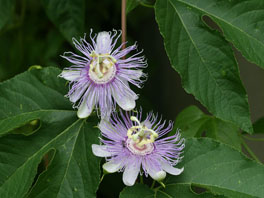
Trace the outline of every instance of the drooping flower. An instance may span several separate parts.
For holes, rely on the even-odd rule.
[[[158,120],[158,116],[151,113],[148,114],[145,120],[141,122],[142,114],[141,111],[137,113],[125,112],[126,113],[121,112],[121,120],[115,112],[109,120],[110,121],[102,120],[101,121],[98,128],[102,131],[101,145],[92,144],[92,150],[95,155],[99,157],[105,157],[107,162],[103,166],[103,168],[106,172],[111,173],[118,171],[123,171],[123,181],[125,185],[130,186],[134,185],[139,173],[147,175],[146,176],[150,175],[154,180],[161,181],[166,177],[166,172],[173,175],[178,175],[183,172],[184,168],[179,169],[174,167],[176,165],[180,162],[182,158],[181,154],[184,147],[184,139],[180,139],[180,133],[178,130],[173,136],[163,137],[172,130],[173,123],[170,121],[167,127],[165,127],[166,121],[162,122],[162,118]]]
[[[83,54],[82,56],[66,51],[62,57],[66,59],[73,64],[70,68],[65,68],[59,76],[69,81],[71,88],[67,95],[66,95],[73,104],[73,108],[78,108],[77,114],[79,118],[85,118],[89,116],[94,108],[101,111],[97,111],[102,117],[106,117],[110,116],[112,111],[116,108],[116,102],[123,110],[131,110],[135,108],[135,102],[138,98],[137,94],[130,89],[129,84],[130,83],[140,88],[144,80],[140,77],[147,77],[142,71],[142,69],[147,66],[144,56],[138,56],[142,52],[138,52],[131,56],[124,58],[126,56],[132,51],[137,49],[136,43],[122,50],[122,46],[126,43],[122,43],[119,47],[115,48],[117,42],[121,34],[117,34],[117,30],[112,32],[100,32],[92,38],[92,30],[90,36],[92,44],[89,44],[84,38],[80,38],[80,43],[73,37],[73,42],[76,48]]]

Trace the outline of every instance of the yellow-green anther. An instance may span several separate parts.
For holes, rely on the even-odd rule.
[[[140,147],[144,146],[146,144],[153,143],[158,136],[158,134],[153,130],[148,128],[143,124],[140,123],[138,119],[134,116],[131,116],[130,119],[138,124],[138,126],[132,126],[129,130],[128,128],[127,134],[128,138],[132,139],[136,144]]]

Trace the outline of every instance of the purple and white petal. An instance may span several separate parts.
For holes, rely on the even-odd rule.
[[[67,70],[63,70],[61,74],[59,76],[65,79],[66,80],[71,81],[75,81],[79,79],[81,75],[81,71]]]
[[[123,175],[123,180],[124,184],[128,186],[132,186],[134,185],[140,171],[140,166],[138,164],[134,163],[132,164],[128,164],[125,168]]]
[[[161,162],[162,169],[172,175],[179,175],[184,171],[184,167],[180,169],[176,168],[172,166],[167,162]]]
[[[102,157],[111,157],[112,155],[108,150],[106,145],[100,145],[92,144],[92,151],[95,156]]]
[[[108,162],[103,165],[103,168],[106,172],[111,173],[117,172],[121,167],[122,166],[118,163],[115,163],[111,161],[109,162]]]

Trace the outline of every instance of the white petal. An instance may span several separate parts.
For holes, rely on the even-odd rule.
[[[119,106],[123,109],[127,111],[133,110],[135,107],[136,106],[135,99],[126,95],[122,94],[122,95],[119,93],[117,92],[122,92],[122,90],[117,90],[119,91],[114,90],[113,93],[112,92],[114,98]]]
[[[62,77],[67,80],[72,81],[76,81],[81,75],[81,71],[75,71],[67,70],[63,70],[61,74],[58,76]]]
[[[175,168],[168,163],[166,162],[161,162],[162,169],[170,174],[174,175],[178,175],[182,173],[184,169],[185,168],[177,169],[179,168]]]
[[[103,166],[103,168],[106,172],[111,173],[117,172],[121,167],[120,168],[120,164],[117,164],[110,161],[110,162],[105,163]]]
[[[93,107],[90,107],[88,106],[86,100],[88,99],[84,99],[81,104],[78,110],[77,115],[78,117],[82,119],[83,118],[84,118],[88,117],[91,113],[93,109]]]
[[[78,100],[79,100],[82,95],[87,89],[88,85],[85,85],[79,89],[76,89],[69,97],[70,101],[74,103]]]
[[[158,181],[162,181],[166,176],[166,172],[164,171],[159,171],[149,170],[148,173],[154,180]]]
[[[92,144],[92,150],[93,154],[99,157],[108,157],[112,156],[110,152],[107,151],[107,146],[103,145],[100,145]]]
[[[125,185],[129,186],[133,186],[138,176],[140,170],[140,166],[138,166],[128,165],[125,169],[123,175],[123,181]]]
[[[98,53],[104,54],[106,53],[110,53],[111,51],[111,38],[109,33],[104,31],[105,32],[100,32],[97,37],[95,51]]]
[[[129,76],[134,79],[139,79],[143,74],[142,70],[133,70],[133,73]]]

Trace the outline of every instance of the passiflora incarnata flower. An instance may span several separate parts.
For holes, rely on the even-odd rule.
[[[173,167],[180,162],[182,158],[181,154],[184,147],[184,139],[181,139],[179,131],[177,131],[175,135],[167,137],[162,137],[172,130],[173,124],[171,121],[165,128],[166,121],[162,122],[162,118],[158,120],[158,116],[151,113],[148,114],[145,120],[141,122],[141,111],[137,113],[125,112],[126,113],[121,112],[121,120],[115,112],[109,120],[110,121],[101,120],[99,127],[102,133],[101,145],[92,144],[92,150],[95,155],[99,157],[106,157],[106,162],[103,166],[103,168],[106,172],[111,173],[118,171],[123,171],[123,181],[125,185],[130,186],[134,185],[139,173],[147,175],[146,176],[150,175],[153,179],[161,182],[166,176],[166,172],[173,175],[178,175],[183,172],[184,168],[180,169]]]
[[[146,76],[141,69],[147,66],[144,56],[137,56],[142,52],[138,52],[131,56],[124,58],[130,52],[137,49],[136,43],[133,45],[122,50],[121,48],[126,43],[122,43],[119,47],[115,48],[115,46],[121,34],[114,30],[113,32],[100,32],[92,38],[92,30],[90,35],[91,41],[91,45],[86,41],[85,37],[80,39],[80,43],[73,37],[73,42],[75,46],[82,54],[82,56],[69,52],[64,53],[63,57],[73,64],[70,68],[65,68],[59,76],[69,81],[70,81],[70,90],[66,96],[74,103],[74,108],[78,108],[77,114],[79,118],[85,118],[89,116],[94,109],[99,109],[101,117],[108,117],[115,108],[117,103],[123,110],[131,110],[135,108],[135,102],[138,98],[137,94],[130,89],[129,84],[130,83],[140,88],[143,81],[141,78]]]

